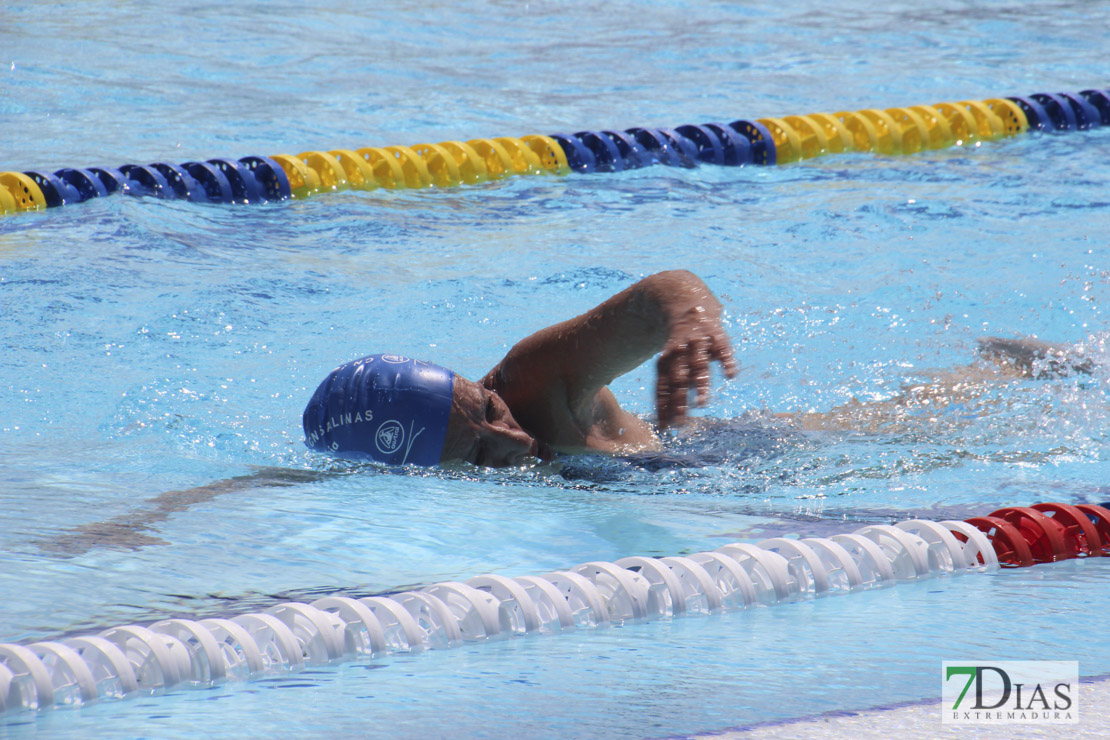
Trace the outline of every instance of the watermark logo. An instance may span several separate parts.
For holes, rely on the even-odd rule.
[[[1077,724],[1079,720],[1078,693],[1078,661],[943,661],[942,666],[942,723],[947,724],[977,725],[986,724]]]

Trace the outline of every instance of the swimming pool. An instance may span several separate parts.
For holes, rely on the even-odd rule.
[[[1015,503],[1107,501],[1106,376],[1004,384],[997,409],[969,420],[944,415],[895,432],[828,436],[779,454],[698,469],[568,479],[551,470],[405,475],[326,462],[302,448],[298,414],[316,382],[337,363],[379,349],[430,358],[476,378],[522,335],[588,307],[647,272],[679,266],[698,272],[721,297],[744,370],[736,381],[716,384],[709,415],[728,419],[751,409],[807,410],[891,397],[903,382],[971,361],[977,336],[1000,333],[1086,343],[1096,359],[1106,357],[1108,131],[1033,136],[903,158],[840,155],[778,168],[658,168],[595,176],[521,178],[454,190],[349,192],[251,209],[121,197],[0,219],[4,471],[0,512],[0,640],[26,642],[172,616],[224,616],[331,593],[373,594],[485,573],[534,574],[594,559],[687,553],[786,532],[822,534],[916,515],[961,518]],[[0,112],[7,140],[0,170],[164,160],[737,118],[1101,87],[1105,3],[886,5],[829,9],[816,3],[689,6],[663,2],[546,7],[484,4],[447,8],[430,24],[423,3],[366,11],[356,4],[196,6],[165,16],[136,3],[10,8]],[[3,718],[7,734],[189,735],[328,734],[458,735],[661,736],[935,697],[942,658],[1052,656],[1079,660],[1082,676],[1110,673],[1110,649],[1096,620],[1106,609],[1105,564],[1094,560],[921,583],[768,609],[491,642],[61,711]],[[250,473],[258,465],[342,473],[326,479],[227,493],[158,511],[152,497]],[[146,527],[123,548],[51,548],[78,527],[118,517]],[[622,403],[648,414],[648,366],[616,385]]]

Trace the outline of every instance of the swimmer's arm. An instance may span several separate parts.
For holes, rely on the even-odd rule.
[[[684,269],[651,275],[581,315],[534,333],[514,346],[494,371],[505,390],[546,395],[549,404],[554,393],[576,419],[588,419],[601,389],[661,351],[657,366],[656,403],[660,428],[685,423],[689,392],[694,390],[699,406],[708,402],[711,361],[720,362],[727,377],[732,378],[737,370],[731,344],[720,323],[721,305],[701,279]]]

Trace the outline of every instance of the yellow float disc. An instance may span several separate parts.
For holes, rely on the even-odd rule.
[[[956,104],[971,112],[977,123],[979,136],[984,139],[994,139],[1004,135],[1004,127],[1000,118],[996,115],[981,101],[964,100]]]
[[[410,148],[403,146],[390,146],[383,148],[400,163],[404,176],[403,180],[405,187],[412,188],[428,187],[432,185],[433,179],[423,159]]]
[[[306,151],[297,155],[308,168],[315,170],[319,178],[321,189],[333,191],[347,189],[348,183],[344,169],[332,154],[316,151]]]
[[[280,154],[269,157],[282,167],[289,181],[292,198],[305,198],[320,190],[320,181],[318,173],[313,169],[306,166],[300,158],[285,154]]]
[[[916,113],[904,108],[890,108],[883,111],[890,116],[898,130],[901,141],[901,150],[903,154],[913,154],[927,148],[929,143],[928,130],[923,120]]]
[[[1028,120],[1023,110],[1012,101],[1004,98],[993,98],[982,101],[991,112],[998,116],[1002,122],[1005,135],[1013,135],[1026,131],[1028,127]]]
[[[454,157],[460,178],[467,184],[475,184],[489,180],[489,175],[484,160],[470,145],[457,141],[448,141],[439,144],[444,150]]]
[[[372,168],[368,162],[357,154],[349,150],[337,149],[328,152],[339,164],[343,169],[348,183],[351,188],[363,190],[374,189],[378,187]]]
[[[875,128],[878,138],[879,148],[875,150],[883,154],[891,155],[902,154],[901,128],[895,124],[894,120],[884,111],[876,109],[863,109],[857,113],[871,122]]]
[[[843,126],[852,134],[853,150],[858,151],[879,151],[880,145],[880,138],[879,133],[871,121],[858,113],[844,111],[833,114],[833,117],[840,121]]]
[[[824,132],[829,152],[838,153],[854,150],[852,134],[839,119],[831,115],[822,113],[812,113],[805,117],[821,126]]]
[[[400,163],[394,155],[379,148],[360,148],[355,152],[369,164],[373,172],[374,178],[383,187],[394,189],[405,187],[404,172]]]
[[[513,174],[515,170],[510,156],[503,146],[489,139],[475,139],[467,142],[483,159],[491,178],[503,178]]]
[[[544,170],[538,156],[519,139],[510,137],[499,137],[492,140],[503,147],[510,157],[514,171],[518,174],[537,174]]]
[[[932,106],[947,120],[956,145],[964,145],[979,140],[978,125],[972,113],[961,105],[949,103],[940,103]]]
[[[436,144],[424,143],[410,147],[424,162],[428,172],[432,179],[432,184],[438,187],[456,187],[462,182],[454,156]]]
[[[0,185],[0,213],[14,213],[17,209],[14,197],[9,192],[5,186]]]
[[[570,170],[564,151],[554,139],[544,135],[527,135],[520,138],[531,151],[536,154],[544,170],[561,174],[568,174]]]
[[[803,158],[811,158],[821,156],[829,152],[830,148],[829,142],[822,125],[808,116],[788,116],[781,119],[788,125],[800,136]]]
[[[38,185],[27,176],[20,172],[1,172],[0,177],[0,186],[6,188],[14,203],[14,210],[19,211],[37,210],[46,208],[46,199]]]
[[[906,109],[915,113],[921,118],[928,132],[928,148],[937,149],[949,147],[954,143],[954,138],[947,120],[941,113],[932,106],[918,105]]]
[[[793,128],[783,120],[775,118],[763,118],[756,121],[761,124],[771,133],[776,149],[776,163],[781,164],[797,161],[803,158],[803,148],[801,138]]]

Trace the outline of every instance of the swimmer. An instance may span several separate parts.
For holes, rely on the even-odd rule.
[[[624,454],[661,449],[660,437],[649,422],[622,409],[607,384],[659,353],[655,399],[657,429],[662,430],[685,425],[692,394],[698,407],[708,403],[711,363],[719,363],[726,377],[733,378],[737,372],[732,346],[720,323],[721,305],[702,280],[688,271],[676,270],[648,276],[583,314],[541,330],[520,341],[479,381],[473,382],[435,365],[392,355],[374,355],[339,366],[321,383],[302,414],[307,445],[314,449],[390,463],[432,465],[462,461],[485,467],[507,467],[530,459],[549,460],[557,453],[599,452]]]
[[[701,279],[687,271],[677,269],[648,276],[583,314],[541,330],[518,342],[480,381],[472,382],[436,365],[393,355],[372,355],[339,366],[319,386],[302,414],[306,443],[312,449],[393,464],[435,465],[463,462],[495,468],[590,451],[626,456],[661,451],[660,431],[685,426],[692,394],[698,407],[708,402],[711,364],[718,362],[726,377],[734,378],[738,368],[729,338],[721,326],[721,305]],[[1092,372],[1091,361],[1072,357],[1065,348],[1031,339],[980,339],[979,353],[989,364],[972,365],[937,377],[932,382],[908,386],[891,400],[865,403],[852,402],[825,412],[769,415],[776,420],[806,431],[892,432],[917,409],[972,402],[998,379]],[[656,426],[622,409],[607,384],[659,353],[655,394]]]

